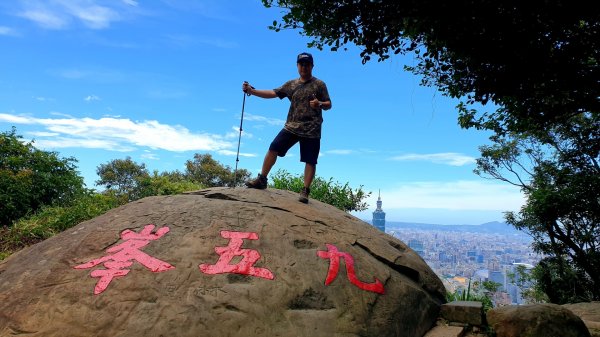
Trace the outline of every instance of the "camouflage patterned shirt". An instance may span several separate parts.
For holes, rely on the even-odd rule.
[[[331,101],[325,83],[313,76],[308,82],[302,82],[298,79],[291,80],[274,90],[277,96],[281,99],[287,97],[291,103],[284,128],[289,131],[299,136],[310,138],[321,138],[321,128],[323,120],[321,108],[311,109],[309,102],[315,97],[320,101]]]

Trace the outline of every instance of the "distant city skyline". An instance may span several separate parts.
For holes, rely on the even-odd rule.
[[[482,233],[467,231],[469,227],[476,229],[481,226],[467,226],[462,230],[444,230],[422,229],[415,226],[411,228],[395,228],[387,233],[399,239],[420,255],[444,283],[450,293],[458,289],[466,290],[469,281],[493,281],[501,284],[499,291],[492,297],[496,304],[522,304],[524,300],[520,289],[509,275],[514,274],[516,266],[521,265],[529,269],[538,263],[540,256],[532,251],[531,240],[527,240],[525,234],[516,235],[509,232],[503,233],[494,232]],[[452,227],[440,224],[439,228]],[[488,226],[495,227],[496,223]]]

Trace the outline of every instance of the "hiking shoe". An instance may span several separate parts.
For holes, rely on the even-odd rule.
[[[310,188],[304,187],[300,193],[299,200],[300,202],[304,203],[308,203],[308,200],[310,192]]]
[[[267,187],[267,177],[263,176],[262,174],[258,174],[258,177],[252,180],[246,181],[245,184],[248,188],[262,189],[266,189]]]

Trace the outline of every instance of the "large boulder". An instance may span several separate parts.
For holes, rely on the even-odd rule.
[[[556,304],[544,303],[546,304],[533,304],[517,306],[505,306],[492,309],[487,312],[487,319],[489,326],[493,328],[497,337],[590,337],[590,334],[582,320],[571,311],[564,307]]]
[[[422,336],[434,325],[446,291],[441,282],[421,258],[403,243],[360,220],[329,205],[313,200],[307,205],[297,202],[297,194],[276,189],[212,188],[182,195],[150,197],[120,207],[19,252],[0,263],[0,336],[19,334],[30,336],[251,336]]]
[[[584,323],[588,329],[592,337],[600,337],[600,302],[596,301],[591,302],[586,302],[570,304],[565,304],[562,306],[568,309],[581,318]]]

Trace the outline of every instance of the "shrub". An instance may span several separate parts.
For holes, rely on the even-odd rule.
[[[44,206],[37,213],[20,219],[11,227],[0,228],[0,261],[12,253],[27,246],[41,241],[67,229],[73,227],[81,222],[94,218],[121,204],[118,198],[113,195],[107,194],[98,194],[94,193],[83,196],[74,201],[72,205],[67,207],[59,206]]]
[[[338,182],[334,182],[332,178],[325,180],[319,177],[315,177],[311,186],[311,197],[322,202],[329,204],[346,212],[357,211],[362,211],[368,209],[368,204],[362,200],[370,196],[371,192],[365,193],[362,189],[362,185],[356,189],[352,189],[348,183],[342,185]],[[302,175],[294,176],[284,170],[278,170],[272,177],[271,187],[296,192],[300,192],[304,186],[304,180]]]

